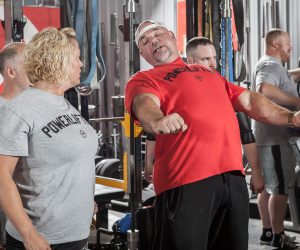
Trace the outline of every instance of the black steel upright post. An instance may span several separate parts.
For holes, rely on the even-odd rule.
[[[71,13],[68,12],[68,7],[70,8],[73,6],[70,6],[70,1],[66,0],[61,0],[60,3],[60,26],[61,28],[68,27],[72,26],[70,22],[71,18]],[[78,99],[78,95],[76,90],[74,89],[76,88],[71,88],[65,92],[64,96],[71,104],[74,107],[78,110],[79,106]]]
[[[127,236],[128,250],[137,250],[139,243],[139,233],[136,227],[136,178],[135,155],[135,147],[134,126],[134,122],[132,118],[130,118],[130,154],[129,158],[130,176],[131,185],[130,196],[131,218],[131,229],[127,231]],[[129,37],[130,35],[129,44],[129,67],[130,75],[134,75],[134,16],[135,12],[136,4],[134,0],[126,0],[126,10],[129,15]]]
[[[10,0],[5,0],[4,3],[4,21],[5,39],[5,43],[7,44],[11,42],[12,42],[12,21],[13,17],[12,10],[12,1]]]
[[[22,0],[5,0],[4,3],[4,21],[2,21],[2,24],[4,28],[5,32],[5,43],[7,44],[13,42],[22,42],[24,38],[24,27],[27,21],[23,16],[23,5]]]
[[[198,36],[198,17],[197,13],[198,5],[197,0],[186,0],[186,37],[187,41],[196,36]]]

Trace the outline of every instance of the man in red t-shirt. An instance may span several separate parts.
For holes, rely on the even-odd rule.
[[[238,112],[237,116],[240,129],[240,133],[241,141],[243,145],[243,149],[247,159],[250,164],[252,171],[251,170],[250,186],[251,190],[255,193],[263,192],[264,188],[264,182],[259,163],[258,155],[254,136],[251,129],[251,123],[249,118],[242,112]],[[213,69],[216,69],[217,65],[216,60],[216,52],[215,48],[213,44],[208,38],[204,37],[195,37],[188,41],[186,48],[187,58],[187,63],[192,64],[200,64]],[[154,157],[155,139],[154,135],[148,133],[146,143],[145,171],[145,176],[146,180],[150,183],[152,182],[152,177],[154,161]]]
[[[156,134],[155,163],[153,181],[157,197],[156,208],[157,228],[153,249],[177,249],[181,250],[218,249],[243,250],[248,248],[248,193],[244,177],[238,124],[235,111],[241,111],[258,120],[276,125],[286,125],[300,126],[300,112],[294,113],[275,105],[263,96],[227,82],[217,71],[198,65],[185,64],[179,56],[174,34],[161,24],[148,20],[140,24],[136,33],[136,42],[142,55],[154,68],[149,70],[136,73],[129,81],[126,87],[125,102],[127,109],[135,119],[139,120],[144,129],[148,132]]]

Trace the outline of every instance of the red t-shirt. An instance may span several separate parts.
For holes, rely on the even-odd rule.
[[[222,173],[235,170],[239,170],[244,173],[242,162],[242,157],[239,127],[233,105],[237,98],[245,89],[232,84],[225,80],[220,74],[205,67],[194,64],[192,65],[184,63],[179,57],[173,63],[159,66],[147,71],[139,72],[132,77],[126,85],[125,104],[128,111],[131,112],[131,108],[132,102],[135,96],[142,93],[151,93],[157,96],[160,100],[162,112],[166,115],[176,112],[182,116],[188,126],[187,130],[178,134],[158,135],[155,150],[154,183],[156,194],[160,193],[173,188],[207,178]]]

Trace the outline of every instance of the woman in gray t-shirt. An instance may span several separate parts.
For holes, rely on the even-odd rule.
[[[83,249],[86,244],[93,212],[94,170],[94,158],[97,148],[97,137],[95,131],[81,116],[64,97],[64,92],[80,83],[80,70],[82,66],[80,59],[80,51],[73,29],[67,28],[60,31],[55,28],[48,28],[35,35],[25,48],[25,71],[33,86],[6,104],[0,112],[0,204],[8,218],[6,229],[7,233],[7,246],[12,247],[20,243],[24,245],[26,249],[55,249],[58,245],[65,249]]]

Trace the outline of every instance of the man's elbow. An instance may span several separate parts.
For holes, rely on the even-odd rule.
[[[265,110],[263,106],[263,103],[268,102],[270,101],[262,94],[252,91],[245,91],[245,93],[242,93],[241,97],[239,99],[239,111],[246,113],[249,116],[254,119],[265,118],[269,115],[267,111],[266,113]]]
[[[140,96],[136,96],[138,97],[135,97],[132,103],[131,108],[131,116],[137,118],[135,119],[139,120],[144,108],[144,104],[141,97]]]

